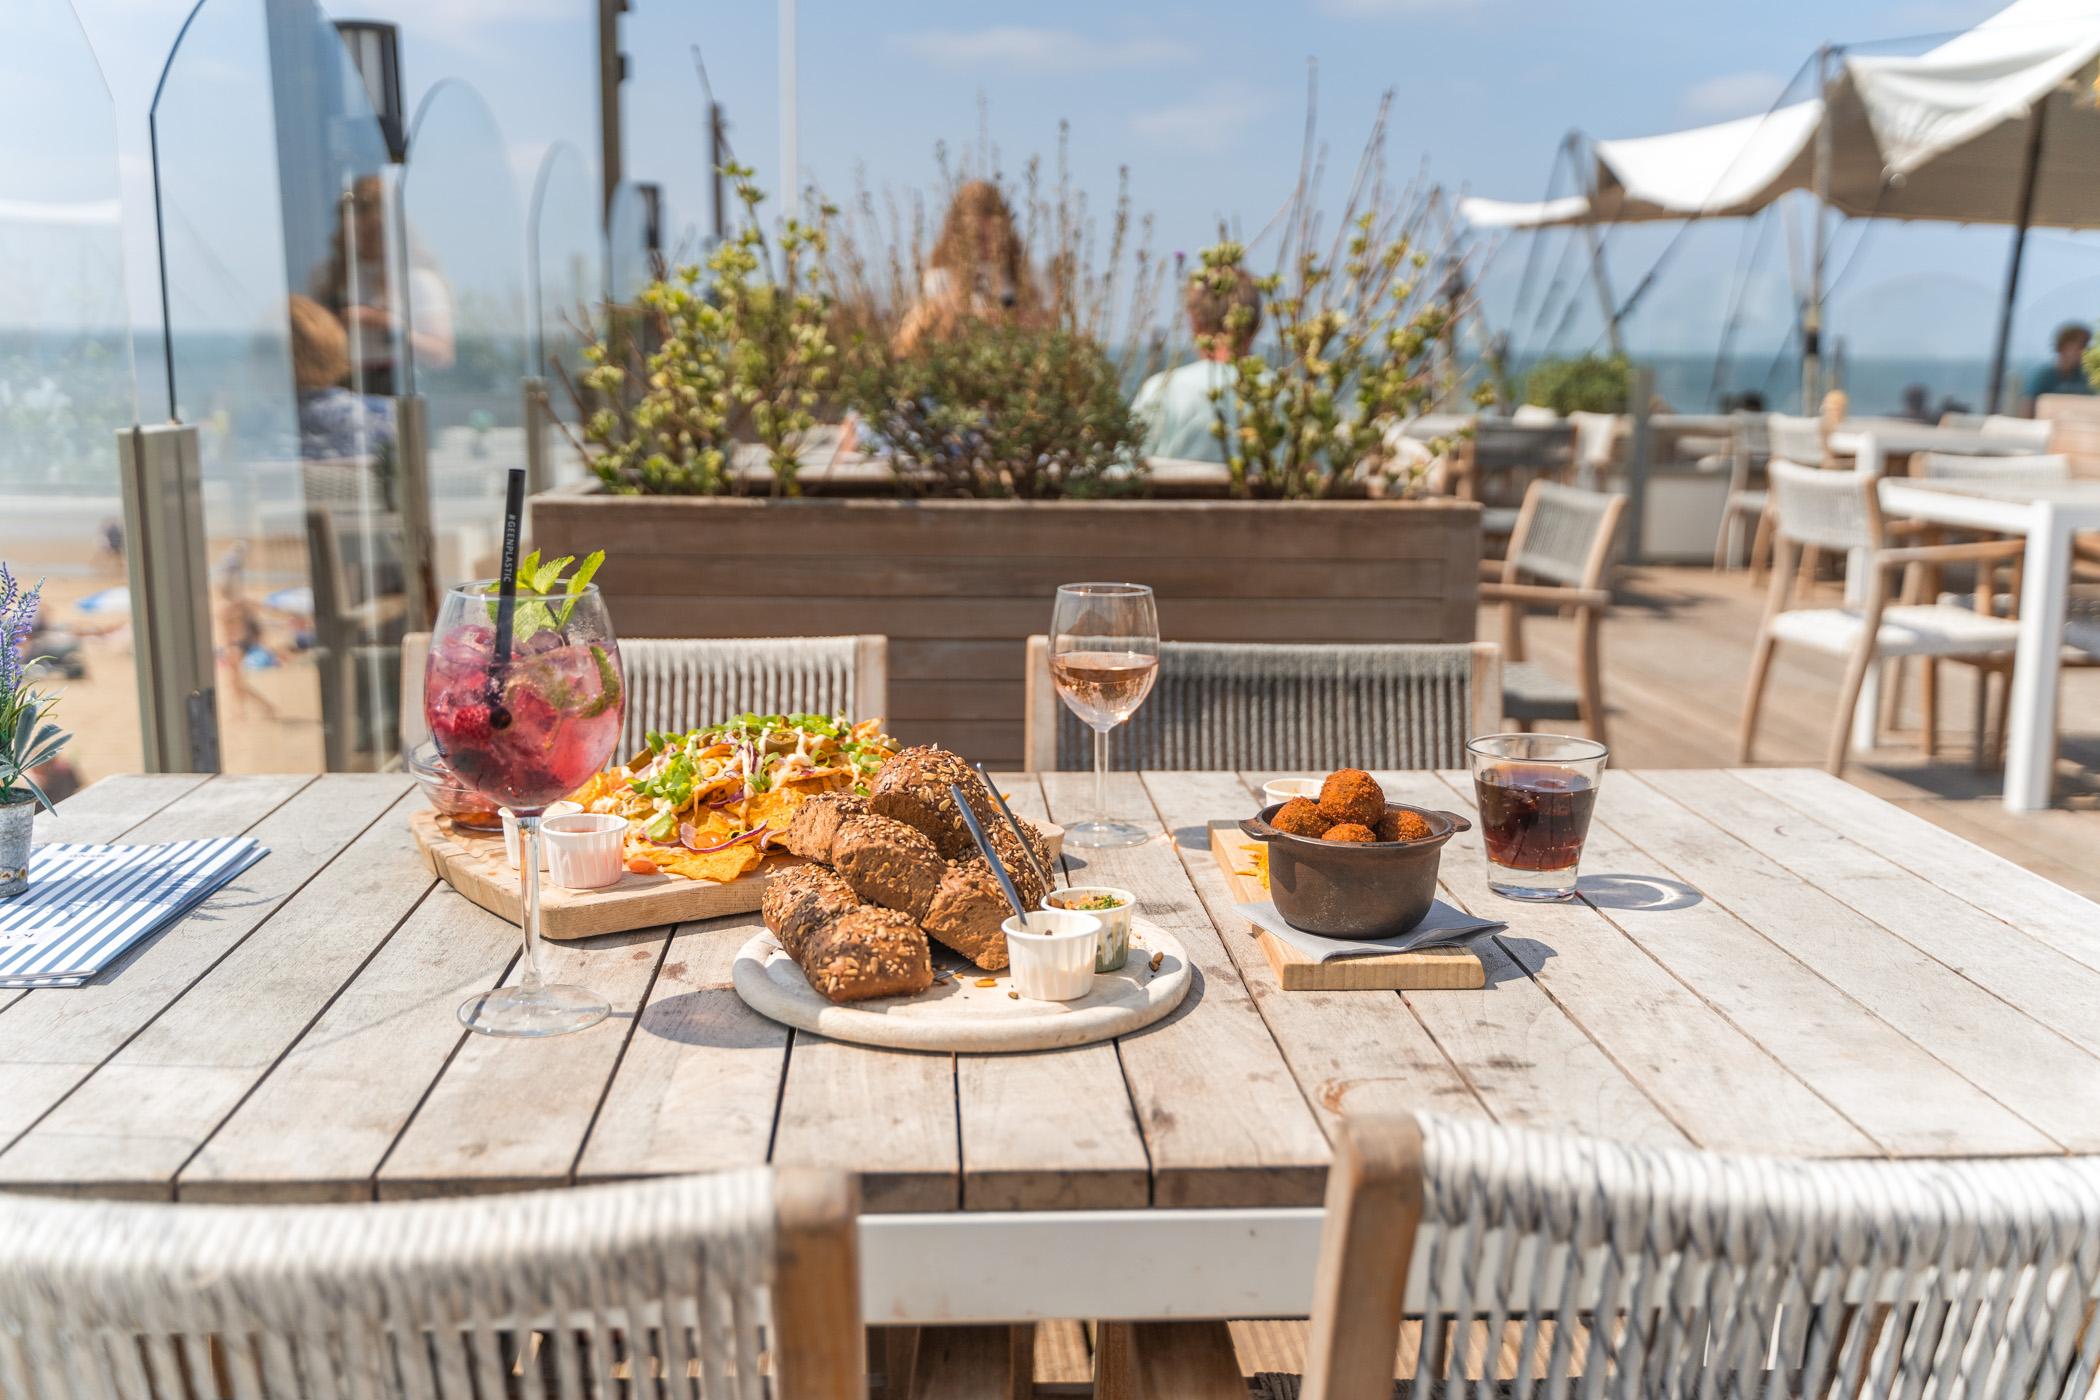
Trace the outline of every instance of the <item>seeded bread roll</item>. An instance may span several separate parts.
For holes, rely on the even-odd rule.
[[[966,957],[984,971],[1001,971],[1009,965],[1007,938],[1002,925],[1012,913],[1011,906],[981,856],[948,864],[922,923],[929,936]]]
[[[829,921],[809,936],[796,959],[810,985],[829,1000],[838,1003],[921,992],[932,984],[930,949],[924,931],[908,915],[892,910],[862,906]]]
[[[829,864],[833,861],[832,849],[839,826],[848,818],[869,814],[866,799],[844,792],[833,792],[816,795],[798,806],[781,842],[791,854]]]
[[[915,919],[924,915],[943,876],[943,864],[931,841],[914,828],[886,817],[869,815],[848,818],[840,825],[831,849],[837,871],[863,901],[907,913]]]
[[[969,764],[956,754],[929,745],[903,750],[884,763],[872,787],[869,803],[871,811],[904,823],[926,835],[945,859],[964,859],[975,852],[975,845],[949,789],[952,783],[961,787],[977,817],[988,832],[1003,820],[988,790]]]
[[[864,906],[844,879],[834,871],[821,866],[811,865],[786,869],[771,878],[762,897],[761,913],[764,922],[790,956],[798,958],[811,935],[838,917]]]
[[[1017,886],[1025,907],[1039,909],[1049,890],[1037,873],[1038,865],[1046,872],[1052,869],[1047,846],[1037,828],[1023,818],[1019,823],[1029,842],[1025,849],[1002,814],[995,823],[986,827],[987,836],[1006,870]],[[981,860],[974,846],[963,858]],[[1034,861],[1028,858],[1032,850]]]

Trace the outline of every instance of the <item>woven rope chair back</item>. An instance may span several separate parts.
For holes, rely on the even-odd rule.
[[[1512,541],[1510,559],[1518,575],[1571,586],[1592,586],[1590,575],[1598,556],[1599,534],[1615,525],[1617,496],[1546,482],[1534,483],[1528,492],[1528,514],[1522,522],[1519,536]]]
[[[1767,415],[1761,412],[1747,411],[1738,411],[1732,415],[1737,444],[1753,461],[1762,461],[1770,451],[1770,436]]]
[[[2046,419],[2032,419],[2000,414],[1991,414],[1984,417],[1978,427],[1984,435],[2029,448],[2037,452],[2044,451],[2050,446],[2055,425]]]
[[[1449,1342],[1483,1323],[1488,1340],[1521,1332],[1512,1394],[1578,1397],[1824,1395],[2011,1397],[2088,1395],[2094,1382],[2100,1327],[2087,1323],[2100,1279],[2100,1161],[2072,1159],[1920,1163],[1783,1161],[1631,1146],[1422,1114],[1422,1215],[1409,1270],[1407,1311],[1424,1319],[1414,1395],[1489,1395],[1493,1388],[1444,1378],[1464,1371]]]
[[[750,639],[621,639],[620,654],[629,697],[623,723],[622,755],[637,752],[647,731],[682,732],[742,713],[844,715],[854,719],[877,717],[887,708],[878,664],[873,680],[864,675],[863,658],[871,647],[879,652],[887,644],[881,637],[830,636]]]
[[[1476,649],[1470,644],[1288,644],[1163,642],[1158,681],[1142,708],[1111,735],[1110,754],[1115,768],[1161,770],[1322,769],[1346,766],[1393,769],[1463,767],[1465,741],[1475,730]],[[1060,770],[1084,769],[1092,765],[1093,731],[1058,704],[1056,758]]]
[[[1777,514],[1777,533],[1798,543],[1836,550],[1880,548],[1882,541],[1876,479],[1856,471],[1827,471],[1775,457],[1768,467]]]
[[[2067,456],[2060,454],[2039,454],[1999,456],[1923,453],[1913,458],[1912,475],[1930,479],[1958,479],[1990,482],[2002,485],[2050,485],[2071,479],[2070,463]]]
[[[773,1394],[760,1368],[761,1349],[779,1342],[767,1300],[777,1278],[774,1174],[759,1170],[453,1201],[289,1207],[87,1203],[0,1196],[0,1391],[12,1400],[109,1400],[230,1394],[236,1397],[415,1397],[419,1400],[637,1395],[759,1400]],[[615,1370],[662,1385],[616,1380]]]
[[[1813,467],[1822,465],[1826,454],[1821,418],[1772,413],[1765,415],[1768,449],[1771,456]]]

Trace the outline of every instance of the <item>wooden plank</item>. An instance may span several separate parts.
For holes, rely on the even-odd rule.
[[[38,812],[34,818],[33,841],[38,845],[55,842],[112,842],[205,782],[207,774],[119,774],[99,780],[58,803],[55,812]]]
[[[213,1201],[370,1200],[381,1162],[467,1033],[456,1019],[460,1002],[499,981],[519,951],[519,931],[440,885],[410,915],[183,1170],[176,1181],[179,1198]]]
[[[1884,803],[1820,770],[1734,770],[1737,779],[1836,829],[1849,840],[1974,905],[2087,967],[2100,968],[2100,904],[2038,875],[1899,806]],[[2089,834],[2100,842],[2100,825]]]
[[[253,832],[272,852],[175,927],[134,947],[85,987],[31,991],[0,1013],[0,1144],[10,1143],[157,1015],[357,834],[331,793],[300,795],[312,780],[306,777],[245,776],[218,778],[200,786],[125,834],[136,842],[152,842]]]
[[[1591,903],[1630,940],[1789,1069],[1892,1156],[1932,1156],[2049,1151],[2049,1140],[1857,1002],[1823,980],[1721,904],[1703,897],[1687,907],[1656,907],[1638,894],[1640,886],[1689,886],[1687,874],[1658,854],[1648,837],[1657,825],[1679,821],[1678,811],[1618,773],[1605,781],[1584,859],[1595,889],[1600,876],[1620,876],[1633,888],[1634,898],[1612,899],[1599,892]]]
[[[763,925],[747,918],[681,926],[673,936],[577,1166],[578,1181],[711,1171],[766,1162],[787,1063],[790,1031],[749,1009],[733,990],[731,968],[738,950]]]
[[[1318,962],[1263,928],[1255,927],[1255,938],[1283,990],[1469,990],[1484,986],[1485,974],[1479,958],[1469,946],[1439,947],[1403,953],[1373,954]],[[1210,849],[1224,879],[1239,903],[1267,901],[1270,893],[1260,874],[1244,864],[1260,855],[1261,847],[1244,836],[1233,821],[1217,821],[1210,827]]]
[[[1650,784],[1736,833],[1739,839],[1899,938],[2087,1050],[2100,1054],[2100,972],[2038,941],[1842,835],[1832,828],[1721,771],[1645,774]]]
[[[1620,774],[1607,803],[1639,823],[1642,846],[1711,899],[1758,929],[1765,937],[2057,1143],[2081,1151],[2100,1144],[2100,1061],[1803,881],[1635,774]],[[1996,1151],[1969,1137],[1955,1149],[1972,1152]]]
[[[1331,1136],[1343,1112],[1401,1113],[1424,1109],[1458,1113],[1485,1112],[1476,1094],[1397,994],[1388,992],[1283,992],[1263,955],[1207,845],[1208,821],[1257,809],[1256,791],[1233,773],[1147,773],[1142,778],[1155,810],[1174,837],[1174,848],[1256,1007],[1323,1130]]]
[[[1487,986],[1480,991],[1406,993],[1410,1008],[1498,1121],[1660,1145],[1686,1145],[1686,1137],[1631,1076],[1613,1062],[1534,978],[1551,950],[1523,933],[1523,911],[1468,898],[1446,880],[1443,894],[1464,909],[1513,920],[1509,935],[1475,941],[1487,974]],[[1435,807],[1447,806],[1451,795],[1431,773],[1382,775],[1389,794],[1401,801]],[[1456,873],[1460,864],[1484,860],[1476,831],[1457,835],[1446,846],[1442,862]]]
[[[863,1209],[873,1213],[956,1210],[960,1202],[958,1137],[953,1055],[861,1048],[800,1031],[794,1034],[772,1151],[775,1165],[821,1167],[860,1173]]]
[[[1143,783],[1135,773],[1110,775],[1107,796],[1116,814],[1158,831],[1144,846],[1065,853],[1074,881],[1119,885],[1137,895],[1143,917],[1172,931],[1185,944],[1198,981],[1185,1003],[1157,1025],[1119,1042],[1122,1065],[1152,1164],[1155,1204],[1163,1207],[1309,1205],[1320,1200],[1328,1153],[1325,1138],[1174,851],[1173,838],[1159,826]],[[1042,778],[1051,815],[1066,825],[1091,808],[1091,776],[1049,773]]]
[[[1538,958],[1516,953],[1545,992],[1631,1077],[1696,1144],[1715,1150],[1813,1157],[1873,1155],[1878,1146],[1768,1051],[1644,953],[1594,907],[1585,903],[1526,905],[1500,899],[1488,888],[1484,854],[1476,833],[1448,850],[1440,871],[1445,885],[1472,910],[1510,922],[1501,942],[1514,953],[1520,939],[1544,946]],[[1470,777],[1446,774],[1442,805],[1478,821]],[[1594,879],[1600,902],[1612,902],[1614,886]],[[1413,791],[1413,781],[1390,784],[1393,791]]]
[[[372,824],[217,965],[4,1152],[0,1152],[0,1184],[68,1187],[124,1195],[172,1195],[176,1173],[427,892],[432,883],[408,832],[407,814],[426,805],[405,775],[333,775],[315,784],[352,820]]]
[[[1140,1209],[1149,1203],[1151,1187],[1146,1151],[1115,1044],[1105,1043],[1052,1052],[1011,1055],[957,1055],[956,1083],[964,1210]],[[993,779],[1018,817],[1041,823],[1049,819],[1040,784],[1031,774],[997,773]]]
[[[669,928],[608,935],[589,944],[542,944],[543,975],[548,982],[583,984],[609,1001],[613,1014],[588,1030],[542,1039],[512,1039],[468,1034],[379,1169],[376,1182],[381,1199],[526,1189],[567,1185],[669,941]],[[515,984],[521,969],[514,963],[506,981]]]

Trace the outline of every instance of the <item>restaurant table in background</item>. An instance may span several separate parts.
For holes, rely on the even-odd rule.
[[[2050,807],[2056,758],[2062,642],[2071,577],[2073,535],[2100,529],[2100,482],[2068,482],[2052,485],[2018,485],[1949,479],[1928,481],[1890,478],[1881,483],[1881,501],[1887,515],[2026,538],[2019,606],[2020,631],[2009,697],[2004,806],[2017,813]],[[1855,713],[1855,742],[1865,744],[1880,696],[1872,672]]]
[[[1830,434],[1828,445],[1833,456],[1856,459],[1858,469],[1873,475],[1907,476],[1912,455],[1928,452],[1973,456],[2026,456],[2042,449],[1999,434],[1974,429],[1946,428],[1931,424],[1908,424],[1893,420],[1876,420],[1870,427],[1842,424]]]
[[[1522,906],[1491,897],[1477,832],[1455,838],[1441,864],[1446,899],[1510,922],[1483,943],[1483,991],[1282,992],[1209,851],[1208,823],[1252,813],[1263,773],[1117,773],[1111,780],[1117,810],[1149,814],[1158,834],[1138,848],[1090,853],[1083,878],[1125,887],[1187,946],[1199,984],[1175,1016],[1117,1043],[1010,1056],[883,1052],[789,1031],[750,1012],[730,989],[730,961],[756,925],[746,916],[551,946],[548,972],[608,996],[614,1015],[589,1031],[542,1042],[468,1036],[453,1008],[514,968],[516,930],[432,880],[407,830],[423,797],[395,775],[115,777],[42,818],[41,839],[148,841],[252,833],[271,854],[197,912],[84,989],[0,993],[0,1187],[114,1197],[216,1201],[354,1200],[509,1190],[772,1162],[846,1167],[863,1176],[865,1305],[870,1322],[1305,1315],[1309,1307],[1329,1141],[1342,1112],[1427,1107],[1638,1142],[1824,1157],[1998,1156],[2100,1150],[2100,907],[1824,773],[1776,769],[1607,773],[1585,859],[1584,903]],[[1002,777],[1023,816],[1084,811],[1090,774]],[[1382,774],[1392,798],[1465,812],[1473,794],[1462,774]]]

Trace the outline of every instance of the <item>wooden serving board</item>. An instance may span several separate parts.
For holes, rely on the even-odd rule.
[[[552,884],[543,874],[541,885],[541,931],[545,939],[568,940],[677,923],[756,912],[772,875],[805,862],[795,857],[775,853],[755,871],[727,884],[662,874],[624,873],[618,884],[598,890],[572,890]],[[412,832],[432,871],[473,903],[515,924],[522,921],[522,885],[506,854],[502,835],[461,829],[433,810],[417,810],[410,818]],[[1038,823],[1055,861],[1062,849],[1063,828]]]
[[[739,952],[732,966],[733,986],[747,1006],[774,1020],[833,1039],[886,1048],[963,1053],[1009,1053],[1064,1048],[1097,1042],[1140,1030],[1170,1013],[1186,995],[1193,979],[1185,948],[1172,932],[1139,916],[1133,919],[1130,953],[1124,969],[1096,975],[1089,995],[1069,1002],[1039,1001],[1013,996],[1009,973],[986,973],[938,944],[932,949],[936,983],[925,992],[835,1005],[819,995],[770,933],[754,935]]]
[[[1477,954],[1467,946],[1440,947],[1401,953],[1385,953],[1317,962],[1256,925],[1255,936],[1284,990],[1472,990],[1486,986],[1485,969]],[[1236,822],[1222,821],[1210,824],[1211,849],[1237,902],[1267,901],[1271,895],[1254,862],[1260,846],[1241,833]]]

